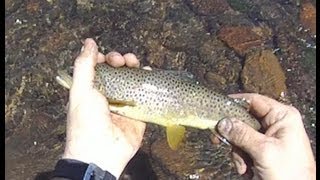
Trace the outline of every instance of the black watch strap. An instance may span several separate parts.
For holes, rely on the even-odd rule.
[[[69,159],[62,159],[57,162],[53,175],[55,177],[61,177],[73,180],[116,180],[116,179],[113,175],[106,171],[104,171],[96,165],[92,163],[88,164],[77,160]]]

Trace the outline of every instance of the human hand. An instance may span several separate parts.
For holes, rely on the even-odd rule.
[[[235,94],[230,97],[237,98],[244,98],[250,102],[250,111],[257,119],[261,119],[262,127],[266,130],[264,134],[258,132],[246,124],[234,118],[221,120],[217,126],[219,133],[227,139],[234,147],[232,154],[232,157],[239,174],[244,174],[249,169],[250,161],[245,153],[249,155],[253,163],[254,171],[255,175],[262,179],[266,179],[270,180],[275,179],[316,179],[316,167],[308,136],[305,131],[301,116],[298,110],[291,106],[285,105],[267,97],[256,94]]]
[[[67,119],[67,123],[66,146],[63,158],[74,159],[89,163],[94,163],[104,170],[107,170],[118,179],[124,168],[140,147],[145,129],[145,123],[140,122],[110,113],[108,103],[105,97],[93,88],[93,81],[95,72],[94,68],[97,63],[107,63],[115,67],[118,67],[126,65],[130,67],[139,67],[139,62],[135,55],[129,53],[123,56],[115,52],[110,53],[105,56],[99,52],[96,43],[91,39],[86,39],[81,54],[76,58],[74,66],[73,81],[69,96],[69,103]]]

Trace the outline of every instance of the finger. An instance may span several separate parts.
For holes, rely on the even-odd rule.
[[[98,54],[97,62],[100,63],[104,63],[106,60],[105,55],[103,55],[100,51]]]
[[[232,154],[232,158],[238,173],[242,175],[243,174],[246,172],[247,168],[247,166],[244,160],[244,159],[240,153],[240,149],[239,151],[237,148],[233,150]]]
[[[265,135],[261,134],[245,123],[236,119],[232,118],[233,119],[224,119],[220,121],[219,122],[217,126],[219,133],[224,137],[231,143],[236,146],[240,148],[244,151],[248,153],[252,157],[256,157],[259,153],[258,145],[265,139]]]
[[[250,106],[250,112],[251,112],[258,118],[262,118],[266,116],[271,110],[271,108],[277,108],[283,106],[285,106],[284,105],[275,100],[265,96],[259,94],[253,93],[245,93],[243,94],[233,94],[229,95],[230,97],[235,98],[244,98],[249,102]]]
[[[282,120],[288,113],[288,109],[285,106],[281,107],[271,108],[270,112],[267,115],[264,119],[263,123],[267,128],[264,129],[269,129],[269,127],[270,127],[278,121]]]
[[[86,39],[84,43],[83,50],[80,54],[76,59],[74,64],[73,77],[73,83],[71,89],[71,94],[72,94],[77,97],[80,97],[86,94],[87,90],[91,89],[93,87],[93,83],[94,75],[95,71],[94,68],[97,62],[98,50],[97,46],[93,39]]]
[[[139,68],[140,64],[140,63],[136,56],[132,53],[128,53],[123,56],[124,57],[126,66],[131,67]]]
[[[124,58],[120,53],[116,52],[110,52],[106,55],[105,59],[108,64],[114,67],[120,67],[125,65],[125,60]]]

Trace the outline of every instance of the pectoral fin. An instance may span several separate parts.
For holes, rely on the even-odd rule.
[[[134,106],[137,104],[133,101],[129,100],[118,100],[107,98],[109,99],[107,99],[110,105],[113,106],[121,107],[124,106]]]
[[[166,129],[167,139],[169,147],[173,150],[177,150],[181,144],[182,140],[183,141],[185,134],[185,127],[177,125],[173,125],[175,126],[168,126]]]

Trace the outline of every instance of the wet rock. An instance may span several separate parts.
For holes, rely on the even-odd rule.
[[[6,14],[9,13],[17,11],[21,6],[24,1],[22,0],[5,0],[5,8]]]
[[[316,49],[310,48],[306,48],[303,54],[303,65],[305,68],[305,70],[311,72],[314,76],[316,73]]]
[[[75,0],[63,1],[65,0],[57,0],[57,4],[59,8],[64,16],[71,19],[77,16],[78,15],[77,12],[77,1]]]
[[[204,73],[205,85],[206,85],[217,90],[223,90],[231,84],[234,84],[239,79],[239,75],[241,68],[240,59],[236,56],[234,52],[230,51],[221,41],[214,37],[208,40],[199,48],[199,52],[200,60],[206,67],[206,71]]]
[[[286,60],[289,62],[293,60],[294,59],[299,59],[299,55],[300,57],[302,52],[302,48],[303,47],[299,46],[299,42],[293,40],[294,37],[286,32],[287,31],[280,31],[282,32],[278,32],[275,39],[274,39],[276,46],[275,48],[279,48],[279,51],[281,52],[275,52],[279,54],[281,58]],[[294,64],[293,62],[292,65]]]
[[[242,0],[227,0],[227,1],[231,8],[237,11],[244,13],[248,12],[250,9],[250,4],[249,4],[246,2]]]
[[[149,40],[148,42],[147,40],[148,48],[148,54],[146,58],[146,60],[148,63],[148,64],[157,68],[159,68],[163,66],[165,57],[165,52],[166,54],[168,50],[160,44],[162,43],[157,40]]]
[[[169,173],[175,174],[181,177],[184,177],[186,173],[187,174],[188,174],[193,171],[193,170],[192,164],[196,161],[196,157],[195,154],[191,153],[190,151],[186,153],[186,149],[182,148],[176,151],[171,150],[169,146],[167,144],[166,138],[157,141],[152,144],[151,149],[152,154],[153,158],[154,158],[160,161],[163,166],[171,172]]]
[[[230,86],[237,83],[241,70],[241,66],[240,61],[233,61],[229,59],[226,58],[218,60],[215,65],[211,67],[209,71],[206,73],[205,78],[207,82],[208,87],[210,87],[214,89],[225,93],[225,90]]]
[[[142,14],[148,13],[152,10],[156,8],[153,7],[158,7],[154,5],[157,3],[159,3],[153,0],[140,0],[142,1],[138,1],[136,4],[135,2],[133,8],[137,13]]]
[[[93,7],[93,0],[77,0],[77,7],[80,8],[86,9],[89,10]]]
[[[109,1],[101,0],[93,0],[96,7],[105,9],[106,8],[102,6],[111,7],[122,9],[129,7],[134,3],[137,1],[135,0],[107,0]]]
[[[304,28],[309,29],[311,34],[314,35],[316,34],[316,8],[314,7],[312,3],[303,3],[301,7],[300,16],[300,21]]]
[[[165,69],[167,69],[183,71],[184,69],[185,64],[186,60],[186,53],[184,52],[171,52],[167,54],[166,54],[164,63],[165,67]]]
[[[264,17],[264,19],[273,20],[277,20],[282,18],[283,20],[283,11],[280,6],[275,5],[271,7],[269,3],[265,3],[261,6],[263,7],[260,7],[260,11],[261,17]]]
[[[32,14],[38,12],[39,8],[39,2],[35,0],[32,0],[27,3],[27,7],[26,8],[28,13]]]
[[[167,11],[166,20],[163,25],[163,29],[162,33],[164,38],[164,46],[171,50],[178,51],[185,49],[190,49],[195,48],[200,45],[201,40],[207,37],[206,31],[205,31],[203,23],[197,18],[193,16],[189,13],[187,8],[183,6],[178,8],[170,8]]]
[[[54,51],[51,50],[56,49],[64,49],[69,43],[73,38],[73,34],[71,32],[65,31],[63,32],[55,32],[49,33],[47,37],[40,40],[40,51],[44,53],[49,53]]]
[[[226,85],[227,79],[226,81],[225,77],[222,76],[213,72],[207,72],[205,75],[205,79],[206,79],[208,83],[212,85],[212,84],[216,87],[222,87]]]
[[[224,13],[229,10],[231,10],[230,6],[229,5],[226,0],[186,0],[186,2],[191,9],[196,13],[202,15],[216,15]]]
[[[212,65],[216,63],[219,59],[221,59],[225,58],[226,49],[227,49],[221,41],[214,37],[213,37],[204,42],[200,48],[199,47],[199,52],[200,60],[202,63]]]
[[[198,177],[201,179],[224,179],[233,178],[238,179],[239,177],[235,172],[229,156],[231,149],[230,147],[223,145],[213,145],[209,137],[210,132],[191,128],[187,130],[185,142],[178,150],[174,151],[170,149],[168,145],[165,137],[161,138],[162,139],[157,138],[151,146],[151,151],[152,159],[154,159],[154,164],[161,164],[161,169],[166,172],[167,176],[161,173],[158,176],[159,179],[170,179],[173,175],[174,179],[192,179],[192,177]],[[155,171],[158,173],[160,171]]]
[[[187,67],[188,71],[189,71],[196,77],[197,81],[201,83],[202,84],[206,84],[206,82],[205,75],[207,71],[205,66],[201,65],[201,66],[199,65],[197,66],[192,63],[190,64],[188,64]]]
[[[263,51],[258,51],[247,55],[244,66],[241,76],[241,80],[245,91],[250,92],[260,93],[278,99],[282,92],[286,93],[287,89],[285,82],[286,78],[278,59],[270,50],[261,50]]]
[[[218,37],[230,47],[234,49],[240,56],[244,56],[247,52],[255,48],[260,48],[263,46],[271,33],[268,29],[266,29],[259,27],[253,27],[241,26],[237,26],[235,27],[225,27],[221,28],[218,34]]]

